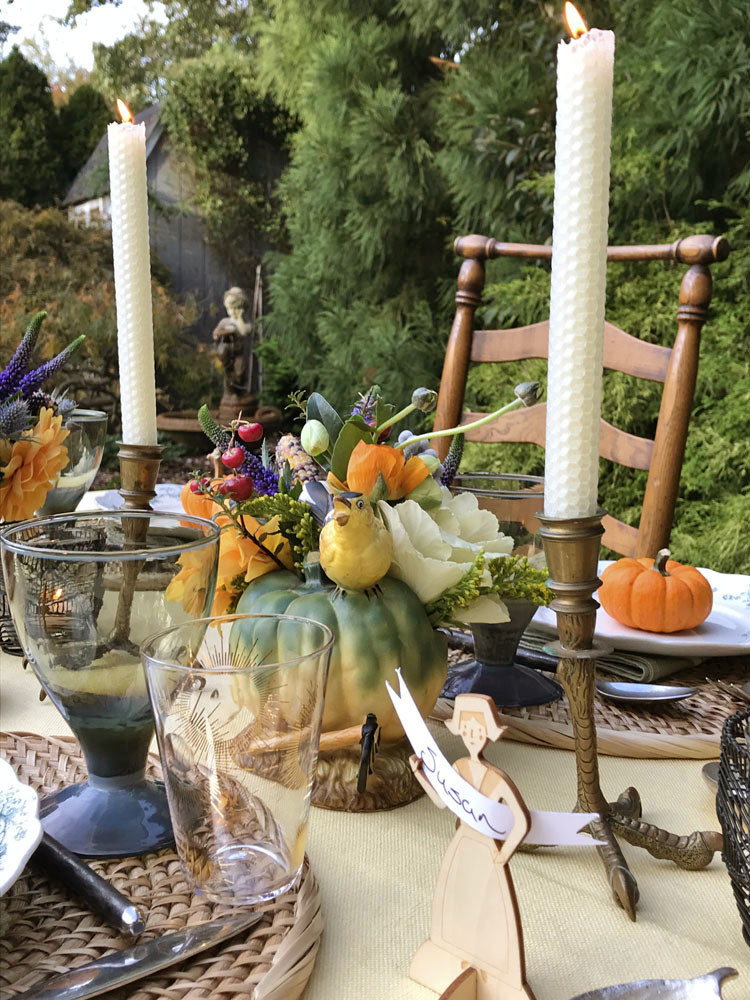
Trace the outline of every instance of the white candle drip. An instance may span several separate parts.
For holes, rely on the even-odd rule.
[[[552,268],[550,314],[545,475],[545,515],[552,517],[593,516],[597,505],[609,187],[612,92],[615,38],[613,32],[594,29],[571,41],[561,42],[558,51],[556,140]]]
[[[145,125],[126,122],[108,125],[108,138],[113,250],[115,280],[122,429],[122,441],[127,444],[152,445],[157,443],[154,356],[150,270],[145,134]]]

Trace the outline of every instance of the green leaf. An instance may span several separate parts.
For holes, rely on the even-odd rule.
[[[272,467],[272,464],[265,436],[262,443],[261,454],[261,458],[262,464],[265,469],[268,469]]]
[[[389,494],[388,485],[381,471],[379,472],[376,482],[369,496],[369,500],[373,504],[381,500],[388,500]]]
[[[344,425],[343,421],[337,412],[320,393],[313,392],[307,402],[306,416],[308,420],[315,419],[320,421],[325,427],[331,442],[336,441]]]
[[[334,445],[331,462],[331,471],[340,481],[345,482],[350,455],[359,441],[372,442],[372,431],[361,418],[354,417],[343,426]]]
[[[378,398],[376,403],[375,420],[376,426],[379,426],[388,420],[394,413],[396,409],[395,405],[388,403],[384,403],[382,399]]]

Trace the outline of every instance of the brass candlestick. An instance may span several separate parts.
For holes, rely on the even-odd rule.
[[[600,508],[594,516],[573,518],[554,518],[537,514],[542,526],[540,530],[550,574],[548,585],[556,596],[550,607],[557,613],[559,640],[550,647],[560,657],[557,672],[570,704],[575,748],[577,776],[577,811],[598,812],[601,818],[590,825],[591,833],[605,844],[599,847],[614,897],[634,921],[639,889],[617,842],[616,833],[632,844],[644,848],[655,857],[670,860],[684,868],[697,869],[708,866],[715,851],[721,850],[721,835],[711,831],[693,833],[688,836],[678,837],[642,821],[640,798],[635,788],[628,788],[615,803],[607,803],[600,786],[594,709],[596,657],[608,649],[593,640],[598,603],[591,596],[600,585],[597,570],[604,512]]]
[[[163,449],[161,445],[137,445],[120,442],[118,456],[120,461],[121,485],[119,492],[123,498],[125,510],[137,511],[150,510],[150,502],[156,495],[156,485]],[[137,580],[141,567],[139,562],[134,561],[126,564],[123,571],[123,584],[119,596],[112,640],[124,644],[129,643],[131,610]],[[123,518],[123,527],[128,542],[135,548],[141,546],[146,539],[150,518],[129,518]]]

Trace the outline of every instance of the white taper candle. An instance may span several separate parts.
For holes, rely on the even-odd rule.
[[[598,468],[602,378],[613,73],[615,38],[612,32],[593,29],[570,41],[561,41],[558,50],[556,141],[545,470],[545,515],[552,517],[590,516],[597,510]]]
[[[122,429],[122,441],[128,444],[151,445],[157,444],[155,381],[149,243],[145,133],[145,124],[125,121],[108,125],[108,137],[112,233],[116,302]]]

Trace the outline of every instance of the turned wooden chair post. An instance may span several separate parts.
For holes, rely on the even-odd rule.
[[[730,250],[726,239],[707,236],[693,236],[677,242],[673,247],[675,260],[691,265],[681,281],[677,316],[678,330],[665,380],[651,461],[651,469],[645,492],[635,557],[654,557],[660,549],[668,546],[678,492],[699,361],[700,334],[707,317],[712,291],[712,277],[708,264],[726,259]]]
[[[455,314],[446,350],[441,385],[445,385],[445,391],[440,392],[435,421],[435,427],[454,427],[460,422],[473,338],[474,314],[480,303],[485,281],[485,268],[482,260],[471,258],[463,261],[459,272]],[[442,462],[450,445],[450,438],[437,438],[432,444],[436,449]]]

